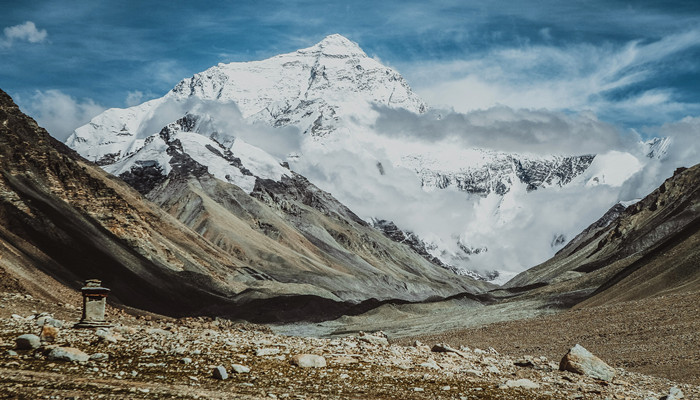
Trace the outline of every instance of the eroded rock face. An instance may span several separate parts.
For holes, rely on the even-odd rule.
[[[612,381],[616,374],[615,370],[583,347],[577,344],[569,350],[569,351],[561,360],[559,368],[562,371],[568,371],[606,381]]]

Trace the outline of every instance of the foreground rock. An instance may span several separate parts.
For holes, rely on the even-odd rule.
[[[213,378],[216,379],[221,380],[225,380],[229,378],[228,374],[226,370],[223,366],[218,366],[213,369],[212,374]]]
[[[316,355],[308,354],[300,354],[292,357],[291,362],[294,365],[304,368],[321,368],[326,367],[326,361],[324,357]]]
[[[24,334],[19,336],[15,339],[16,347],[17,349],[22,350],[37,349],[41,344],[40,339],[37,335],[31,334]]]
[[[51,350],[48,355],[48,360],[54,360],[74,362],[84,362],[88,361],[90,357],[85,353],[79,349],[68,347],[58,347]]]
[[[700,398],[700,387],[634,373],[618,368],[615,380],[607,382],[587,376],[558,371],[556,364],[536,354],[513,357],[483,345],[486,350],[454,344],[444,340],[405,346],[373,343],[356,336],[330,338],[292,337],[273,334],[268,327],[238,324],[229,321],[198,318],[152,320],[125,315],[113,319],[112,333],[122,335],[117,342],[101,340],[94,331],[64,328],[54,344],[45,344],[41,351],[14,351],[16,336],[40,330],[34,319],[13,319],[10,313],[30,314],[30,310],[45,310],[43,304],[27,301],[27,308],[20,309],[14,296],[0,295],[0,398],[49,398],[158,399],[167,398],[190,399],[321,399],[338,400],[352,398],[372,400],[384,399],[482,399],[545,400],[578,399],[678,399],[681,390],[687,399]],[[70,353],[70,348],[93,357],[74,358],[75,362],[63,362],[59,352]],[[50,308],[70,326],[75,310],[62,314]],[[274,354],[258,353],[258,349],[278,349]],[[363,336],[384,337],[381,333]]]
[[[581,346],[577,344],[561,359],[559,369],[562,371],[568,371],[588,376],[605,381],[612,381],[616,374],[615,370],[600,359]]]
[[[672,387],[671,389],[670,387],[669,394],[661,399],[665,400],[679,400],[684,398],[684,395],[682,391],[676,387]]]

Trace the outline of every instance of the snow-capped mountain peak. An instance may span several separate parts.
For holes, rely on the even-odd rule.
[[[597,156],[592,154],[548,155],[511,153],[469,147],[447,141],[422,140],[381,130],[379,116],[423,114],[420,118],[436,118],[399,73],[368,56],[357,44],[338,34],[329,36],[313,46],[259,61],[222,63],[183,80],[162,97],[127,109],[110,109],[77,129],[66,144],[144,192],[154,189],[172,171],[181,171],[183,166],[190,166],[198,173],[205,171],[250,193],[261,180],[281,181],[289,172],[285,164],[337,198],[363,218],[394,220],[397,229],[415,233],[431,258],[460,269],[468,269],[476,258],[498,254],[491,240],[498,236],[494,231],[519,218],[524,229],[531,225],[520,204],[532,191],[553,190],[567,186],[591,166]],[[588,181],[609,185],[621,183],[638,167],[637,163],[615,176],[607,170],[619,156],[606,163],[604,157],[597,161],[600,174],[588,176]],[[293,135],[294,145],[272,149],[275,143],[286,140]],[[551,251],[552,234],[545,236],[545,250]],[[484,270],[498,269],[500,265],[483,263]],[[509,264],[522,263],[517,256]],[[384,108],[402,109],[397,114]],[[535,196],[545,200],[547,194]]]
[[[110,109],[94,118],[86,125],[79,128],[65,142],[87,158],[101,165],[110,165],[139,150],[143,145],[143,139],[156,133],[164,126],[182,116],[192,102],[209,101],[237,108],[244,120],[251,122],[262,122],[276,127],[293,126],[312,137],[321,137],[342,131],[347,119],[373,114],[372,107],[377,104],[418,113],[424,112],[428,107],[412,90],[400,74],[367,56],[357,44],[340,35],[335,34],[310,47],[260,61],[219,64],[182,81],[163,97],[126,109]]]
[[[308,53],[317,55],[334,56],[343,58],[354,57],[367,57],[366,53],[360,48],[358,44],[339,34],[332,34],[327,36],[314,46],[305,49],[301,49],[296,52],[303,54]]]
[[[180,82],[168,95],[181,99],[196,97],[200,99],[236,103],[243,116],[252,121],[263,121],[274,126],[293,125],[314,136],[324,136],[340,127],[345,117],[358,114],[358,110],[365,113],[375,104],[406,109],[413,112],[424,112],[427,108],[425,103],[414,93],[400,74],[369,57],[357,44],[338,34],[327,37],[314,46],[260,61],[220,64]]]

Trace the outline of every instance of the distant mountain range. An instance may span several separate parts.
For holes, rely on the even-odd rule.
[[[459,296],[488,301],[533,296],[562,307],[594,305],[688,289],[697,290],[698,166],[679,170],[648,197],[618,203],[619,189],[649,162],[664,158],[674,142],[666,137],[637,144],[641,158],[624,151],[574,155],[535,155],[456,146],[428,145],[403,136],[391,137],[377,131],[376,119],[388,110],[437,119],[398,73],[367,56],[357,45],[337,34],[310,48],[256,62],[221,64],[183,81],[163,97],[126,109],[110,109],[75,131],[64,146],[19,110],[6,93],[0,91],[0,272],[4,289],[29,291],[54,300],[64,300],[65,293],[55,288],[79,288],[85,278],[99,278],[113,291],[115,302],[168,315],[218,315],[262,321],[320,320],[362,312],[384,302],[419,302]],[[503,269],[492,256],[499,251],[517,260],[532,250],[543,247],[556,256],[516,276],[500,289],[488,281],[505,281],[518,271]],[[573,209],[597,202],[613,208],[582,232],[595,208]],[[515,230],[524,242],[510,241]]]
[[[162,183],[185,154],[215,177],[252,193],[258,180],[281,181],[292,176],[291,169],[331,192],[367,221],[375,219],[392,221],[398,228],[415,235],[426,244],[429,259],[449,268],[482,277],[503,269],[499,264],[485,265],[464,249],[476,248],[494,251],[492,238],[477,236],[483,224],[474,225],[466,220],[439,232],[427,226],[436,221],[455,224],[447,209],[431,210],[419,222],[414,210],[423,208],[434,199],[448,198],[453,191],[465,192],[464,209],[474,208],[481,198],[491,195],[502,196],[510,192],[514,185],[524,188],[523,193],[542,188],[567,186],[594,164],[596,155],[540,155],[509,153],[477,148],[434,147],[429,150],[407,139],[395,140],[377,133],[374,123],[382,108],[401,110],[429,118],[428,107],[410,88],[400,74],[369,57],[354,43],[339,35],[330,35],[314,46],[261,61],[221,64],[183,80],[164,96],[127,109],[110,109],[75,131],[66,141],[69,146],[146,194]],[[520,208],[517,198],[506,203],[500,202],[490,224],[504,223]],[[611,184],[604,171],[579,184]],[[624,165],[626,175],[611,183],[618,185],[639,166]],[[385,212],[387,195],[402,205]],[[568,232],[542,234],[543,243]],[[663,146],[650,144],[648,154],[663,152]],[[432,194],[422,198],[421,191]]]

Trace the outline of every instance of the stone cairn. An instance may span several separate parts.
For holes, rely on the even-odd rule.
[[[106,320],[105,317],[106,299],[110,289],[101,286],[101,281],[96,279],[91,279],[86,281],[85,286],[81,288],[83,299],[83,310],[81,320],[73,328],[89,328],[112,327]]]

